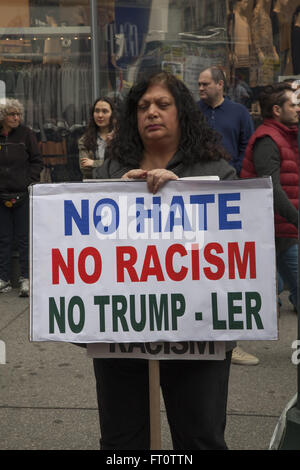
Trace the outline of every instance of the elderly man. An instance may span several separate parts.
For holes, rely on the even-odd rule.
[[[217,131],[221,135],[223,146],[228,153],[232,157],[230,162],[235,168],[239,176],[242,165],[242,162],[249,139],[254,131],[254,127],[252,119],[246,107],[241,104],[232,101],[223,95],[226,85],[225,75],[221,69],[215,66],[211,66],[200,73],[198,81],[200,98],[198,102],[199,108],[206,118],[209,125]],[[259,359],[243,350],[239,345],[233,349],[232,358],[232,363],[242,365],[255,365],[259,363]]]

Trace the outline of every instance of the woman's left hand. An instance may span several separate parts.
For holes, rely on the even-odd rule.
[[[163,169],[154,169],[156,170],[147,171],[147,178],[146,178],[149,191],[155,194],[162,185],[166,182],[170,180],[176,180],[179,178],[176,174],[169,170]]]
[[[113,138],[114,136],[114,131],[112,131],[106,135],[106,139],[105,140],[107,144],[109,144]]]
[[[81,158],[81,166],[84,167],[93,167],[94,160],[84,157],[85,158]]]

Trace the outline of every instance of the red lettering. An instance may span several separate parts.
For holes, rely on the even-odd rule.
[[[192,244],[192,250],[191,254],[192,260],[192,279],[195,280],[200,280],[200,271],[199,252],[199,245],[197,244]]]
[[[174,271],[173,266],[173,257],[175,253],[179,253],[182,256],[186,256],[187,252],[184,246],[179,244],[174,244],[169,247],[166,253],[165,265],[168,276],[174,281],[179,281],[183,280],[186,276],[188,271],[188,268],[183,266],[182,267],[179,272]]]
[[[124,270],[127,270],[131,281],[134,282],[139,282],[139,280],[135,269],[133,266],[137,260],[137,252],[135,248],[130,246],[121,246],[116,248],[116,253],[117,275],[117,282],[124,282]],[[125,260],[125,255],[129,255],[129,259]]]
[[[205,246],[204,251],[204,257],[207,262],[217,267],[217,271],[213,272],[210,267],[204,267],[203,270],[207,278],[211,280],[216,280],[220,279],[224,275],[225,269],[225,265],[223,260],[219,257],[210,252],[214,250],[217,253],[223,253],[223,249],[221,245],[218,243],[210,243]]]
[[[151,276],[156,276],[158,282],[159,281],[164,281],[164,278],[159,259],[155,244],[147,247],[147,248],[141,275],[140,282],[144,282],[147,281],[148,277]],[[153,262],[153,266],[150,266],[151,262],[152,260]]]
[[[245,242],[243,257],[243,259],[241,259],[238,243],[236,242],[229,242],[228,245],[228,261],[229,279],[235,279],[235,266],[237,265],[238,274],[240,279],[245,279],[249,262],[250,279],[256,278],[256,263],[255,246],[255,242]]]
[[[67,248],[67,265],[65,262],[61,254],[59,249],[52,249],[52,284],[59,284],[59,268],[60,268],[68,284],[74,284],[74,248]]]
[[[100,277],[102,269],[102,263],[101,256],[99,252],[96,248],[91,247],[87,247],[82,250],[79,256],[78,261],[78,272],[80,277],[85,283],[90,284],[97,282]],[[94,271],[91,275],[86,272],[86,259],[88,256],[92,256],[94,260]]]

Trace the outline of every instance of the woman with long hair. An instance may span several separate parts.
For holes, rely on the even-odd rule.
[[[108,143],[109,143],[112,137],[116,118],[116,108],[114,103],[109,97],[98,97],[91,108],[90,119],[86,131],[78,141],[80,169],[85,179],[92,178],[93,176],[93,169],[99,167],[103,164],[105,151]]]
[[[225,154],[219,143],[219,139],[214,130],[209,127],[186,86],[173,75],[163,72],[132,87],[123,106],[123,113],[119,121],[118,129],[110,147],[110,156],[97,171],[98,178],[122,178],[141,179],[146,181],[150,192],[155,193],[168,181],[183,177],[216,175],[223,179],[236,179],[235,169],[226,161]],[[227,449],[224,437],[226,418],[227,391],[232,349],[236,343],[227,343],[226,359],[219,361],[187,360],[183,361],[171,360],[160,361],[160,380],[173,442],[174,449],[179,450]],[[148,363],[141,359],[105,359],[95,358],[94,363],[101,430],[101,449],[108,450],[149,449],[150,439]]]

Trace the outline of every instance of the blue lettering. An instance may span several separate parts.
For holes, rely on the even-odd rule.
[[[193,204],[198,204],[199,206],[199,225],[198,229],[201,230],[207,230],[207,204],[210,203],[214,203],[215,201],[215,197],[212,193],[208,195],[191,195],[190,198],[190,203]]]
[[[145,233],[145,218],[153,219],[153,232],[161,232],[161,210],[160,212],[161,204],[161,197],[153,197],[152,201],[153,201],[153,209],[145,209],[144,204],[144,199],[145,198],[141,197],[136,199],[136,223],[137,223],[136,227],[137,233]]]
[[[114,233],[118,229],[119,223],[119,208],[117,203],[113,200],[109,198],[99,200],[95,206],[93,216],[94,224],[96,229],[99,233],[108,235]],[[106,207],[110,210],[111,221],[109,225],[104,225],[102,219],[103,219],[102,210]],[[109,213],[106,213],[105,216],[109,216]]]
[[[64,213],[65,231],[65,235],[69,236],[72,235],[72,221],[73,219],[77,227],[82,235],[89,235],[89,200],[81,200],[81,216],[74,205],[73,201],[69,200],[64,200]]]
[[[232,221],[228,221],[227,218],[228,214],[240,214],[240,206],[227,206],[227,201],[235,201],[240,200],[240,193],[230,193],[226,194],[219,194],[219,229],[222,230],[242,229],[242,224],[240,220]]]
[[[173,196],[170,208],[170,210],[165,229],[166,232],[172,232],[175,224],[183,227],[183,229],[187,231],[191,231],[192,230],[188,216],[185,209],[185,205],[182,196]],[[179,217],[175,217],[175,213],[177,208],[179,209],[180,215]]]

